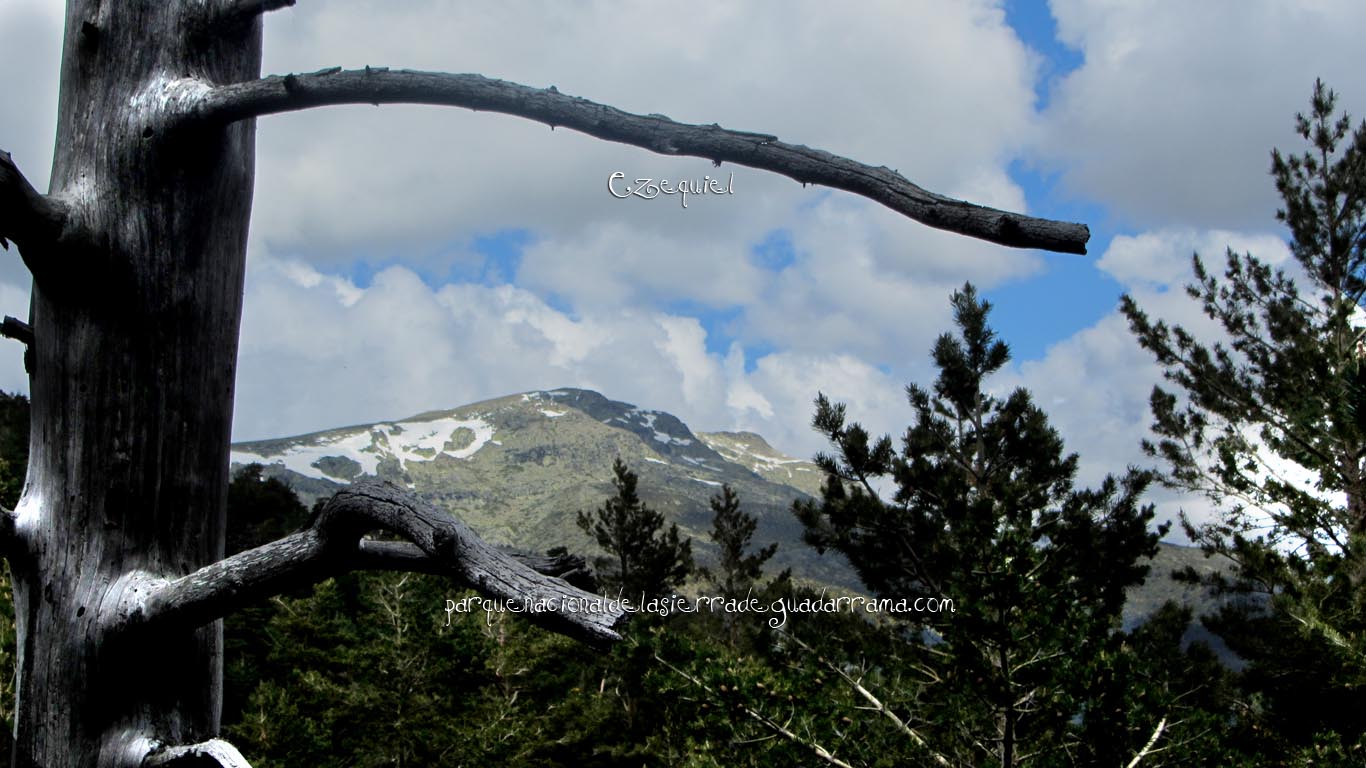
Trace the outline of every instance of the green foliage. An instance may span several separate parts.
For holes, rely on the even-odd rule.
[[[227,723],[227,730],[257,765],[337,766],[348,765],[458,765],[471,756],[454,752],[462,747],[461,734],[448,726],[448,718],[468,717],[473,697],[465,695],[480,667],[473,622],[445,628],[443,607],[447,587],[439,580],[414,575],[370,574],[329,579],[305,597],[280,599],[271,618],[258,629],[268,641],[259,666],[260,678],[246,699],[240,719]]]
[[[1255,755],[1232,745],[1250,743],[1251,733],[1229,733],[1236,696],[1234,676],[1204,643],[1196,643],[1183,650],[1183,638],[1191,622],[1190,610],[1168,602],[1132,631],[1120,637],[1119,642],[1096,667],[1092,687],[1099,693],[1086,702],[1087,710],[1081,721],[1081,739],[1074,753],[1080,765],[1125,765],[1150,740],[1160,724],[1162,729],[1153,747],[1162,749],[1140,763],[1165,766],[1256,765]]]
[[[592,514],[578,511],[577,525],[592,537],[608,555],[596,559],[598,582],[606,594],[619,594],[634,602],[664,595],[683,583],[694,567],[691,551],[691,539],[681,540],[676,523],[665,529],[663,516],[643,504],[636,492],[637,477],[619,457],[613,465],[615,494]]]
[[[23,395],[0,392],[0,505],[7,509],[14,509],[22,492],[27,466],[30,419],[29,400]],[[8,764],[10,757],[9,751],[15,700],[14,676],[7,671],[14,669],[17,658],[16,632],[10,572],[7,561],[0,564],[0,728],[4,729],[4,736],[0,738],[0,764]]]
[[[738,497],[729,485],[723,485],[721,494],[712,497],[710,504],[713,514],[712,539],[717,547],[717,566],[700,569],[700,573],[718,594],[727,598],[743,596],[753,588],[762,577],[763,566],[777,551],[777,543],[771,543],[751,553],[749,547],[757,525],[757,519],[741,510]]]
[[[969,284],[952,297],[958,335],[940,335],[932,354],[940,374],[931,390],[912,384],[906,389],[915,418],[896,453],[888,436],[872,441],[860,424],[845,424],[845,407],[818,396],[814,424],[838,450],[817,460],[829,475],[822,500],[794,506],[810,544],[844,553],[873,594],[890,599],[924,596],[952,599],[954,612],[907,617],[915,667],[933,684],[917,702],[931,746],[958,760],[1016,765],[1025,753],[1046,754],[1072,748],[1078,738],[1071,725],[1098,693],[1092,682],[1118,650],[1117,625],[1126,587],[1142,580],[1162,530],[1149,531],[1153,511],[1137,503],[1149,477],[1133,470],[1120,481],[1108,477],[1097,490],[1073,490],[1077,456],[1063,454],[1062,441],[1024,389],[999,399],[984,390],[985,379],[1009,361],[1009,351],[986,322],[990,307]],[[891,478],[897,487],[893,502],[883,501],[873,483],[880,478]]]
[[[1334,94],[1316,81],[1309,115],[1296,115],[1296,130],[1307,146],[1301,154],[1272,153],[1272,174],[1284,205],[1276,216],[1290,231],[1294,265],[1276,268],[1250,254],[1227,253],[1222,278],[1210,273],[1197,253],[1193,260],[1196,282],[1187,291],[1223,332],[1224,340],[1207,345],[1186,329],[1150,319],[1133,298],[1125,296],[1122,307],[1139,342],[1153,353],[1176,391],[1155,387],[1151,400],[1156,441],[1144,443],[1145,450],[1166,465],[1161,481],[1175,488],[1204,493],[1221,506],[1219,519],[1198,527],[1184,520],[1188,535],[1210,553],[1228,554],[1238,566],[1235,579],[1212,579],[1219,590],[1244,596],[1205,622],[1251,665],[1243,681],[1246,701],[1238,716],[1277,759],[1290,760],[1292,754],[1346,754],[1362,741],[1366,726],[1354,713],[1366,707],[1366,623],[1362,585],[1366,572],[1366,379],[1359,316],[1365,285],[1363,243],[1366,239],[1366,122],[1353,130],[1347,116],[1336,114]]]
[[[263,466],[253,463],[240,468],[230,482],[228,494],[228,520],[225,549],[229,555],[276,540],[304,526],[308,518],[308,511],[290,486],[280,480],[263,476]]]
[[[712,497],[709,502],[714,515],[711,536],[717,547],[717,563],[715,567],[698,569],[701,575],[716,595],[728,600],[744,600],[756,595],[765,602],[786,584],[791,575],[785,570],[768,588],[760,589],[764,566],[774,555],[778,547],[777,543],[771,543],[751,552],[750,547],[757,524],[757,518],[741,510],[739,498],[729,485],[723,485],[721,493]],[[734,647],[739,643],[744,629],[755,624],[731,613],[723,613],[719,618],[730,645]]]
[[[277,479],[263,477],[261,464],[250,464],[240,469],[229,482],[227,510],[226,551],[229,555],[273,541],[302,526],[306,518],[306,510],[292,489]],[[246,698],[265,673],[263,666],[270,640],[265,630],[281,605],[277,600],[249,605],[224,619],[224,717],[228,722],[237,719],[246,705]]]

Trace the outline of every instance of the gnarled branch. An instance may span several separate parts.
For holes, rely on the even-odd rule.
[[[449,572],[448,564],[429,556],[416,545],[405,541],[389,541],[366,539],[360,542],[356,555],[356,570],[396,571],[443,575]],[[596,584],[591,571],[582,557],[566,553],[554,554],[536,554],[499,546],[502,552],[535,572],[560,579],[585,590],[596,589]]]
[[[222,768],[251,768],[250,764],[232,744],[220,739],[212,739],[201,743],[192,745],[163,747],[148,754],[141,764],[145,768],[211,768],[215,766]]]
[[[327,105],[350,104],[413,103],[452,106],[505,113],[579,131],[601,139],[633,145],[666,155],[689,155],[776,172],[799,181],[845,190],[871,199],[928,226],[1008,246],[1084,254],[1090,231],[1085,225],[1041,219],[973,204],[927,191],[887,167],[873,167],[817,149],[782,142],[772,135],[723,129],[718,125],[681,124],[662,115],[638,115],[559,92],[553,87],[541,89],[476,75],[367,68],[360,70],[329,69],[307,74],[291,74],[208,88],[188,117],[228,122]]]
[[[309,528],[256,548],[233,555],[183,577],[151,586],[137,604],[128,606],[115,629],[167,625],[200,626],[255,601],[341,573],[362,568],[415,570],[447,575],[495,599],[519,603],[531,620],[557,632],[597,645],[620,639],[614,628],[625,615],[620,605],[583,591],[559,579],[544,574],[482,540],[462,522],[417,497],[384,481],[362,480],[336,493]],[[377,528],[402,537],[409,543],[366,541],[361,537]],[[577,569],[572,560],[540,560],[544,567]]]

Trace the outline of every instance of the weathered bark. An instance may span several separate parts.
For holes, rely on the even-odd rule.
[[[248,762],[237,749],[227,742],[217,739],[213,739],[199,744],[179,746],[156,745],[151,747],[142,764],[146,768],[208,768],[215,765],[221,768],[252,768]]]
[[[18,642],[15,766],[243,765],[241,755],[216,737],[221,703],[221,630],[215,618],[251,598],[346,568],[408,568],[453,574],[493,596],[527,599],[584,596],[489,548],[433,509],[373,485],[341,494],[314,528],[223,561],[228,455],[246,242],[254,174],[254,117],[267,113],[349,101],[421,101],[505,112],[664,152],[746,164],[863,194],[927,224],[1009,245],[1083,252],[1087,228],[987,209],[927,192],[897,174],[757,134],[639,116],[559,94],[473,76],[367,71],[260,79],[260,13],[293,3],[289,0],[68,0],[56,147],[48,195],[40,195],[7,156],[0,153],[0,247],[14,243],[35,277],[30,322],[4,326],[30,346],[32,424],[27,485],[14,514],[0,514],[0,546],[12,565]],[[541,616],[560,630],[591,640],[611,640],[616,616]],[[363,541],[362,533],[377,528],[400,534],[407,543]],[[549,562],[540,567],[574,574],[573,563]]]
[[[170,744],[200,743],[216,735],[221,703],[221,632],[216,624],[167,632],[134,645],[107,641],[102,618],[138,584],[130,572],[180,577],[223,557],[228,455],[246,240],[253,185],[254,124],[172,128],[178,95],[161,88],[163,82],[188,75],[223,84],[255,79],[260,69],[260,24],[242,24],[206,35],[200,17],[211,4],[190,2],[70,0],[67,10],[55,154],[48,196],[28,242],[13,237],[34,272],[32,414],[29,472],[16,526],[24,557],[14,559],[14,585],[18,648],[15,764],[21,766],[110,766],[126,759],[116,747],[135,735]],[[51,211],[62,211],[64,221],[54,226]],[[63,238],[63,231],[94,234]]]
[[[466,525],[419,498],[383,481],[363,480],[336,493],[309,528],[279,540],[233,555],[175,580],[147,580],[147,588],[131,602],[119,606],[111,624],[120,632],[163,633],[169,628],[198,626],[258,600],[350,570],[369,566],[388,570],[396,561],[406,569],[444,574],[493,598],[546,609],[528,613],[529,619],[550,629],[594,645],[621,639],[613,629],[624,616],[620,607],[526,566],[523,562],[479,539]],[[409,549],[396,542],[361,541],[361,535],[376,528],[403,536],[411,542]],[[552,568],[560,564],[552,559],[544,563]]]

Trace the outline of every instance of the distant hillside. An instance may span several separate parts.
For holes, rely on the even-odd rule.
[[[235,444],[232,453],[233,464],[261,463],[267,475],[287,480],[309,503],[363,474],[380,476],[405,486],[456,514],[493,542],[538,549],[562,545],[578,551],[590,551],[594,545],[575,525],[575,511],[594,509],[613,493],[611,463],[619,455],[639,477],[641,497],[695,539],[694,548],[702,561],[711,561],[709,499],[728,483],[739,494],[744,508],[760,520],[755,542],[780,542],[771,569],[786,568],[818,582],[855,587],[851,571],[837,554],[820,555],[800,542],[801,528],[790,512],[792,502],[820,483],[815,465],[782,455],[756,435],[719,433],[698,436],[674,415],[615,401],[588,390],[561,389],[514,395],[395,421],[339,428],[300,436]]]
[[[712,561],[710,498],[727,482],[739,494],[743,507],[760,520],[754,543],[779,542],[779,549],[770,567],[773,572],[789,566],[800,579],[852,589],[860,587],[849,565],[835,553],[820,555],[801,541],[801,527],[790,512],[793,500],[818,495],[824,476],[813,463],[782,454],[753,432],[695,433],[674,415],[608,399],[595,391],[560,389],[519,394],[393,421],[339,428],[300,436],[235,444],[232,453],[233,464],[262,463],[266,475],[285,479],[309,504],[361,475],[377,475],[407,487],[462,518],[489,541],[539,550],[560,546],[587,553],[595,546],[575,525],[575,511],[594,509],[613,493],[611,465],[618,455],[639,475],[641,497],[694,539],[694,549],[703,563]],[[1163,544],[1146,584],[1131,591],[1125,613],[1126,625],[1140,621],[1169,598],[1204,609],[1211,603],[1200,590],[1173,582],[1170,572],[1190,564],[1202,570],[1220,566],[1194,549]]]

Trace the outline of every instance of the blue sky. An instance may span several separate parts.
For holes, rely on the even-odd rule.
[[[792,455],[807,456],[823,447],[808,427],[814,394],[825,391],[876,431],[900,432],[909,418],[902,387],[932,378],[927,350],[950,325],[948,294],[970,280],[996,304],[993,321],[1014,350],[1014,363],[992,384],[1029,387],[1081,459],[1085,483],[1142,460],[1137,447],[1147,428],[1146,396],[1160,375],[1114,310],[1120,293],[1131,292],[1156,315],[1198,325],[1198,313],[1180,296],[1193,250],[1216,257],[1229,245],[1275,261],[1287,256],[1267,169],[1271,147],[1295,147],[1291,117],[1306,106],[1315,76],[1337,88],[1348,111],[1363,115],[1366,5],[1351,0],[1293,3],[1276,0],[1003,2],[999,0],[746,3],[583,2],[573,8],[532,0],[485,5],[428,0],[388,3],[304,2],[267,18],[265,70],[270,73],[368,65],[476,72],[680,120],[758,131],[897,170],[928,189],[990,205],[1089,224],[1093,236],[1086,257],[1011,250],[929,230],[864,200],[734,166],[734,194],[645,201],[608,195],[609,173],[685,180],[719,172],[704,160],[668,158],[503,116],[427,107],[339,108],[262,119],[258,127],[257,180],[237,381],[236,438],[255,439],[395,418],[531,389],[579,386],[678,415],[698,430],[751,429]],[[52,152],[62,8],[50,0],[7,0],[0,8],[0,87],[17,107],[0,113],[0,141],[32,179],[45,179]],[[17,258],[0,259],[0,313],[25,313],[28,280]],[[0,389],[27,390],[18,349],[0,345]],[[1159,499],[1168,512],[1193,502]]]
[[[1124,286],[1094,267],[1094,259],[1050,253],[1039,277],[1010,284],[985,294],[996,306],[994,317],[1001,328],[1009,328],[1011,349],[1018,359],[1041,359],[1048,345],[1073,335],[1111,312]],[[1057,25],[1046,0],[1011,0],[1004,4],[1005,20],[1022,42],[1043,59],[1033,85],[1037,108],[1046,109],[1054,86],[1085,63],[1081,52],[1059,40]],[[1009,164],[1010,178],[1023,189],[1033,214],[1062,220],[1086,222],[1091,229],[1090,254],[1103,253],[1116,233],[1104,207],[1067,194],[1058,189],[1060,173],[1046,171],[1020,158]],[[1040,296],[1067,296],[1068,301],[1039,301]]]

